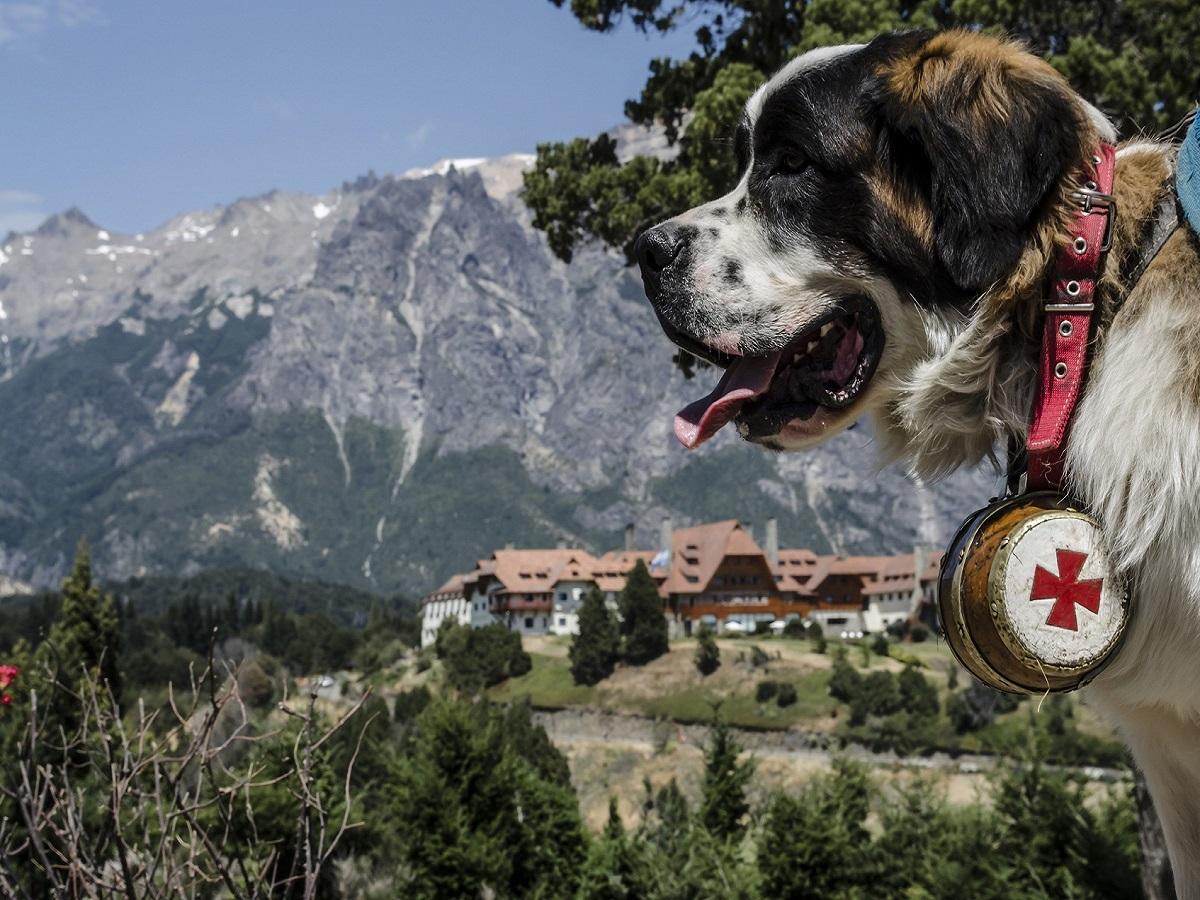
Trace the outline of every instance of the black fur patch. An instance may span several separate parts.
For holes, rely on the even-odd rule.
[[[1069,164],[1076,143],[1070,101],[1063,91],[1014,80],[1010,125],[979,134],[971,128],[971,79],[949,87],[929,110],[900,109],[877,74],[883,65],[920,48],[932,35],[923,31],[883,36],[859,50],[803,70],[768,94],[753,129],[753,162],[748,185],[748,210],[765,226],[772,251],[784,254],[799,244],[810,245],[825,259],[846,273],[882,272],[923,304],[945,303],[963,308],[991,283],[1011,271],[1053,184]],[[915,197],[932,220],[934,252],[912,226],[915,217],[900,216],[875,196],[870,177],[893,179],[896,196]]]

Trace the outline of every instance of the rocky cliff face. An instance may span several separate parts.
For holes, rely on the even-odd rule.
[[[78,537],[86,536],[108,578],[238,563],[417,594],[499,545],[571,541],[599,551],[616,545],[625,522],[636,521],[649,547],[665,514],[680,522],[731,516],[754,521],[775,514],[784,543],[850,551],[907,549],[920,533],[933,540],[992,487],[992,476],[975,472],[922,491],[896,470],[878,471],[865,427],[807,455],[773,457],[726,436],[688,457],[670,434],[671,414],[715,376],[702,372],[689,384],[674,367],[636,278],[616,257],[594,249],[566,267],[551,257],[515,195],[527,156],[446,164],[400,177],[362,178],[322,197],[277,192],[173,220],[152,233],[111,234],[72,209],[29,234],[6,236],[0,251],[0,573],[40,585],[60,577]]]

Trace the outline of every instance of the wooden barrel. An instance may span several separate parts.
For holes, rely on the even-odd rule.
[[[1112,568],[1100,525],[1057,493],[1039,492],[995,502],[964,521],[942,562],[938,601],[943,634],[959,662],[980,680],[999,690],[1018,694],[1072,691],[1093,678],[1112,656],[1123,637],[1128,620],[1130,599],[1126,579]]]

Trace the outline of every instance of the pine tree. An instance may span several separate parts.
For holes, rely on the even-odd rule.
[[[428,706],[412,725],[411,735],[382,790],[380,833],[385,844],[377,852],[405,869],[405,882],[396,894],[408,897],[538,897],[571,896],[587,854],[587,843],[573,788],[544,777],[512,741],[511,723],[501,711],[484,703],[469,704],[441,698]]]
[[[710,675],[720,667],[720,652],[711,630],[706,627],[702,627],[699,632],[697,646],[694,658],[696,669],[704,676]]]
[[[578,613],[579,631],[572,640],[569,651],[571,673],[576,684],[593,685],[612,674],[620,653],[620,637],[616,621],[607,607],[603,596],[596,587],[592,587],[585,596]]]
[[[727,724],[718,718],[713,727],[705,753],[705,767],[699,818],[704,827],[716,837],[727,840],[739,836],[744,826],[743,819],[750,810],[745,791],[756,767],[753,760],[737,761],[742,749],[733,736]]]
[[[668,649],[668,629],[657,587],[643,561],[639,560],[630,574],[620,596],[619,607],[622,616],[621,629],[624,635],[623,660],[630,665],[643,665],[666,653]]]
[[[42,660],[58,673],[57,677],[62,684],[75,686],[85,677],[95,680],[119,699],[122,687],[119,665],[120,637],[119,617],[115,601],[111,595],[103,594],[93,581],[89,547],[82,539],[78,546],[71,573],[61,585],[62,604],[59,616],[39,650]]]
[[[862,764],[835,759],[833,775],[813,778],[797,796],[781,793],[774,796],[767,810],[758,840],[757,854],[763,878],[762,893],[764,897],[822,898],[882,896],[872,885],[874,848],[864,823],[870,810],[871,782]],[[943,896],[974,896],[969,889]]]
[[[654,872],[647,846],[629,839],[618,811],[615,798],[610,798],[609,816],[600,838],[594,842],[580,874],[580,883],[575,900],[641,900],[654,895]]]

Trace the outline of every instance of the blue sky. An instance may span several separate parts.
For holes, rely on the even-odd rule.
[[[0,127],[0,232],[33,226],[48,213],[77,205],[102,226],[129,232],[150,229],[176,213],[278,188],[321,192],[366,171],[399,172],[445,157],[485,156],[532,149],[538,141],[594,134],[622,120],[623,100],[638,93],[651,57],[686,53],[689,36],[645,37],[628,28],[605,36],[589,32],[547,0],[417,0],[314,2],[274,0],[0,0],[0,67],[4,120]]]

